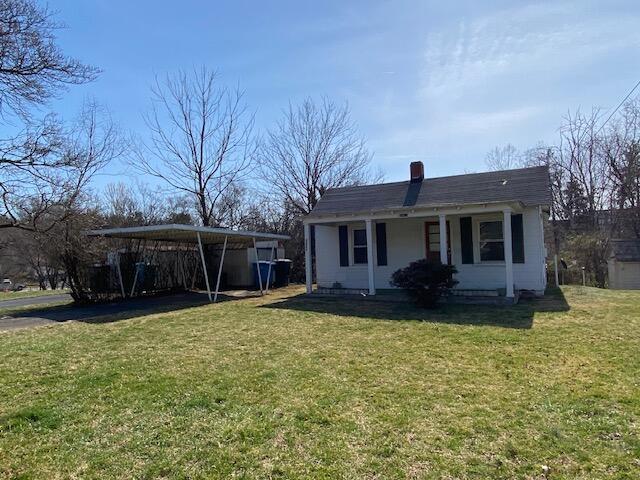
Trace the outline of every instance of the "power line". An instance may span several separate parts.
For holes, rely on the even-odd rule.
[[[608,122],[615,114],[620,108],[629,98],[633,93],[640,85],[640,79],[635,85],[607,118],[596,133],[595,136],[597,136]]]

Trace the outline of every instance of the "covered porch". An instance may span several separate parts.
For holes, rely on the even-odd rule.
[[[336,217],[308,218],[305,222],[306,293],[332,293],[336,292],[357,293],[388,298],[392,288],[389,282],[394,271],[422,258],[455,265],[458,271],[456,278],[459,282],[454,292],[455,296],[495,296],[514,301],[520,288],[541,293],[544,289],[543,260],[542,213],[541,208],[527,208],[518,202],[502,203],[431,207]],[[316,289],[312,283],[315,258]],[[312,253],[312,228],[315,248]]]

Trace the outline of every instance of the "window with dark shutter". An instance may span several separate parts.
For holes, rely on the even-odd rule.
[[[524,252],[523,218],[522,214],[511,215],[512,241],[513,263],[525,263]]]
[[[462,264],[474,264],[473,249],[472,217],[460,217],[460,225],[461,247]]]
[[[488,262],[505,261],[503,221],[499,220],[493,221],[482,221],[478,222],[479,230],[479,244],[480,262]]]
[[[378,266],[387,266],[387,254],[386,231],[386,223],[376,223],[376,241],[377,263]]]
[[[339,250],[340,266],[349,266],[348,236],[348,231],[346,225],[340,225],[339,228]]]
[[[367,257],[367,244],[366,229],[357,229],[353,231],[353,260],[354,264],[368,264]]]

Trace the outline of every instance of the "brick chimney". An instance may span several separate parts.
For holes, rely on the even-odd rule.
[[[414,161],[416,162],[411,162],[410,167],[410,183],[421,183],[424,178],[424,164],[420,161]]]

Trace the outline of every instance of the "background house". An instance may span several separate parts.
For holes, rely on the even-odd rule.
[[[640,239],[635,239],[625,240],[615,239],[611,241],[611,255],[608,262],[609,280],[609,287],[613,289],[640,289]]]

